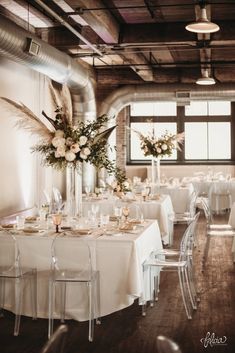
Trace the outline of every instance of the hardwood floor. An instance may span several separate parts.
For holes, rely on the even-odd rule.
[[[66,349],[67,353],[157,353],[156,340],[157,335],[166,335],[179,343],[183,353],[198,353],[202,352],[225,353],[234,352],[235,346],[235,284],[234,280],[235,266],[232,261],[231,250],[232,238],[212,239],[206,270],[202,274],[202,256],[205,243],[205,220],[203,215],[200,216],[198,231],[198,245],[195,250],[196,275],[201,301],[190,322],[186,317],[179,289],[177,273],[162,273],[160,287],[159,300],[153,308],[148,308],[146,317],[141,317],[141,309],[137,303],[121,311],[102,318],[102,324],[95,327],[95,338],[93,343],[89,343],[87,338],[88,330],[87,322],[67,321],[69,328]],[[14,338],[13,333],[14,316],[10,313],[5,312],[5,317],[0,320],[0,353],[39,353],[47,338],[47,320],[41,319],[34,321],[26,317],[22,317],[20,336]],[[226,345],[217,345],[204,347],[200,340],[206,336],[207,332],[214,333],[216,337],[227,336]],[[183,226],[177,225],[174,242],[177,244],[183,231]],[[226,217],[222,216],[222,222]]]

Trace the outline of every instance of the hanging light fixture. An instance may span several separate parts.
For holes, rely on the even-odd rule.
[[[216,24],[214,23],[209,21],[207,17],[206,9],[205,5],[202,5],[201,8],[201,13],[200,18],[196,21],[189,24],[185,27],[188,31],[196,33],[212,33],[216,32],[221,28]]]
[[[209,77],[208,69],[205,69],[202,73],[202,77],[198,78],[196,82],[196,84],[201,85],[212,85],[216,83],[215,79],[213,77]]]

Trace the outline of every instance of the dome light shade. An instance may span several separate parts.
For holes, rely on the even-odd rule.
[[[197,78],[196,84],[201,85],[212,85],[216,83],[215,79],[211,77],[209,77],[208,70],[205,70],[202,75],[203,76],[198,79]]]
[[[218,25],[208,20],[205,7],[202,7],[201,10],[201,17],[195,22],[193,22],[189,24],[185,27],[188,31],[196,33],[212,33],[217,32],[220,28]]]

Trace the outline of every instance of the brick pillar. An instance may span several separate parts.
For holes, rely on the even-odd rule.
[[[127,148],[126,150],[127,140],[126,128],[127,122],[127,108],[123,108],[125,109],[121,110],[116,119],[117,126],[116,131],[116,160],[117,166],[123,170],[125,170],[126,166],[126,158]]]

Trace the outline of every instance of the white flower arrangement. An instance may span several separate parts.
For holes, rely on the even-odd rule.
[[[180,144],[182,144],[184,139],[184,133],[174,134],[172,134],[166,131],[165,133],[158,138],[156,138],[153,132],[152,135],[144,135],[138,131],[134,131],[139,135],[141,142],[141,149],[142,149],[145,156],[152,156],[157,158],[161,158],[165,156],[171,156],[174,150],[176,149],[180,149]]]

